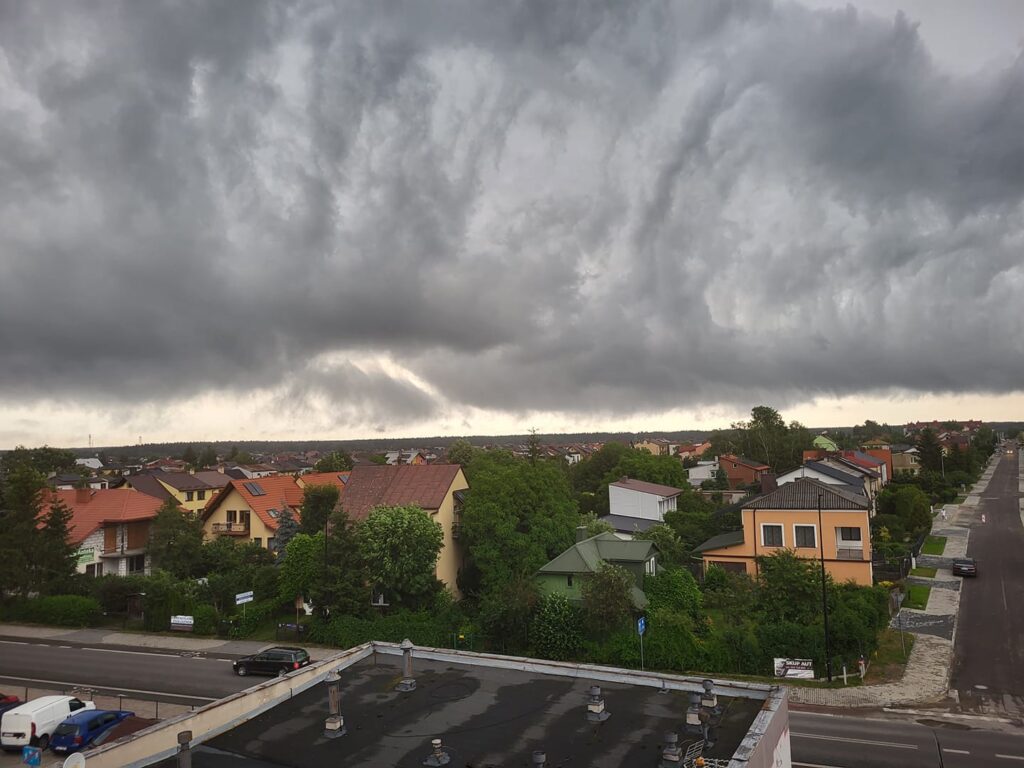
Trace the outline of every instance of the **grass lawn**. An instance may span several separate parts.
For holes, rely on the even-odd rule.
[[[919,567],[911,569],[910,574],[915,576],[931,578],[935,577],[937,570],[936,568],[926,567]]]
[[[885,629],[879,637],[879,647],[873,655],[864,682],[870,684],[892,682],[901,679],[915,638],[913,634],[904,632],[901,644],[900,632],[894,629]],[[904,653],[904,645],[906,650],[906,657]]]
[[[960,505],[966,500],[967,496],[966,494],[961,494],[956,497],[952,503],[956,505]]]
[[[944,550],[946,542],[946,537],[942,536],[935,536],[929,535],[926,540],[920,553],[928,555],[941,555]]]
[[[927,605],[930,593],[930,587],[917,585],[911,585],[908,589],[908,593],[906,598],[903,603],[904,607],[923,610]]]

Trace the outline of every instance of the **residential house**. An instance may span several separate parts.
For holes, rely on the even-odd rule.
[[[213,488],[220,489],[227,485],[232,478],[226,475],[223,471],[211,470],[199,470],[195,472],[195,476],[205,482],[209,486]]]
[[[674,444],[669,440],[662,438],[646,438],[634,442],[632,447],[637,450],[645,450],[656,456],[664,456],[673,455],[672,450]]]
[[[891,446],[890,442],[886,439],[881,437],[876,437],[862,443],[861,447],[866,450],[869,449],[881,449],[890,448]]]
[[[388,465],[421,465],[426,464],[426,459],[424,453],[418,450],[399,449],[385,452],[384,456]]]
[[[314,485],[335,485],[340,491],[344,491],[347,484],[350,473],[348,470],[341,472],[306,473],[298,478],[299,485],[304,488]]]
[[[363,520],[375,507],[416,505],[443,527],[443,542],[436,568],[436,576],[457,597],[461,596],[457,579],[464,562],[464,550],[461,540],[461,522],[462,508],[469,485],[460,466],[452,464],[425,464],[421,465],[357,465],[350,472],[342,494],[342,505],[352,520]]]
[[[155,471],[145,471],[129,475],[125,479],[125,486],[129,488],[163,501],[173,497],[168,487],[158,481],[154,475],[160,470]]]
[[[841,486],[806,477],[787,483],[744,504],[741,510],[742,530],[713,537],[695,549],[701,554],[705,571],[713,565],[757,577],[758,569],[757,558],[788,549],[800,557],[813,560],[824,559],[826,569],[837,582],[851,581],[868,586],[872,584],[870,532],[870,500]]]
[[[764,475],[771,473],[771,469],[768,465],[749,459],[728,454],[724,454],[718,458],[720,468],[726,472],[730,488],[734,489],[744,486],[759,485]]]
[[[919,474],[921,468],[920,465],[919,450],[915,447],[910,447],[903,450],[894,450],[892,457],[894,473],[907,473],[913,475]]]
[[[188,465],[184,460],[169,458],[161,458],[150,461],[143,464],[142,469],[149,470],[176,471],[188,471]]]
[[[571,600],[582,600],[582,585],[586,578],[595,573],[606,563],[623,567],[631,574],[634,582],[630,592],[635,608],[640,611],[647,606],[647,599],[642,589],[644,575],[655,575],[657,567],[657,548],[653,542],[645,540],[624,540],[612,533],[603,533],[586,539],[584,528],[578,528],[576,543],[542,567],[537,574],[538,588],[543,595],[558,594],[563,595]]]
[[[87,477],[74,473],[56,474],[47,479],[48,484],[56,490],[72,490],[79,487],[84,487],[94,490],[104,490],[115,486],[120,483],[117,479],[104,476],[95,476]]]
[[[91,457],[87,458],[79,458],[75,460],[76,465],[85,467],[94,472],[102,470],[104,466],[101,460],[97,457]]]
[[[247,479],[258,479],[276,476],[280,474],[274,466],[262,463],[245,465],[238,465],[233,468],[239,472]]]
[[[78,546],[77,571],[91,576],[145,574],[150,573],[150,560],[147,551],[151,524],[163,502],[151,496],[125,488],[101,490],[81,489],[55,491],[52,496],[63,501],[73,514],[69,526],[69,542]]]
[[[617,531],[628,535],[638,530],[642,531],[659,522],[663,522],[665,514],[676,509],[678,496],[684,491],[673,487],[623,477],[609,485],[609,514],[600,519],[612,525]]]
[[[829,452],[818,450],[804,450],[803,455],[804,462],[811,461],[819,461],[837,468],[843,471],[858,473],[866,478],[866,490],[869,498],[873,499],[877,493],[889,481],[888,468],[885,460],[872,456],[860,451],[847,450],[838,452]]]
[[[839,445],[833,440],[825,434],[820,434],[814,438],[813,443],[815,448],[826,451],[834,452],[839,450]]]
[[[165,488],[181,507],[191,513],[198,514],[203,511],[207,503],[217,492],[219,488],[211,485],[195,474],[187,472],[154,472],[151,476]]]
[[[884,476],[886,483],[894,477],[894,468],[892,452],[888,446],[882,447],[864,447],[863,453],[880,461],[883,462],[885,471]]]
[[[779,475],[776,480],[778,486],[803,478],[811,478],[830,485],[837,485],[870,498],[868,495],[866,479],[863,474],[854,471],[848,468],[840,469],[827,463],[816,461],[808,461],[799,467],[786,473]]]
[[[719,470],[719,463],[717,458],[707,461],[698,461],[697,465],[687,469],[688,479],[690,485],[696,488],[700,487],[701,483],[706,480],[714,480]]]
[[[676,448],[675,454],[681,458],[696,457],[701,457],[711,448],[711,444],[708,440],[698,443],[689,443],[679,444]]]
[[[279,516],[284,509],[289,509],[298,521],[304,491],[293,476],[287,475],[277,475],[250,480],[233,479],[210,500],[202,514],[204,532],[207,539],[228,535],[241,543],[251,542],[276,552],[275,539]]]

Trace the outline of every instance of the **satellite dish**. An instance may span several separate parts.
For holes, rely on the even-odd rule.
[[[62,765],[62,768],[85,768],[86,764],[85,757],[80,753],[73,753],[66,758]]]

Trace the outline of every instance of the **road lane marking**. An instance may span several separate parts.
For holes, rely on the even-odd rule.
[[[103,648],[97,648],[85,647],[78,650],[84,650],[108,653],[113,653],[135,655],[153,656],[165,658],[172,657],[179,657],[179,654],[175,653],[166,653],[150,652],[127,650]]]
[[[50,680],[18,677],[0,674],[0,679],[5,680],[78,688],[87,688],[108,691],[118,691],[132,693],[165,696],[186,699],[192,699],[210,702],[216,701],[216,698],[162,691],[143,690],[98,684],[91,684],[76,682]]]
[[[27,642],[18,641],[0,640],[0,643],[6,644],[23,645],[29,645],[29,643]]]
[[[29,645],[41,647],[78,650],[79,651],[88,651],[153,656],[165,658],[172,657],[180,657],[180,653],[175,651],[153,652],[117,649],[87,646],[73,646],[59,645],[55,646],[42,643],[31,643],[19,641],[0,640],[2,644]]]
[[[870,740],[804,733],[791,731],[791,736],[797,737],[851,743],[896,748],[900,748],[917,750],[919,746],[912,744]]]
[[[1007,598],[1006,599],[1005,584],[1004,580],[1001,576],[1000,581],[1001,581],[1002,599],[1004,606],[1004,611],[1008,611]]]
[[[1011,755],[996,753],[995,756],[997,758],[1008,759],[1013,760],[1024,761],[1024,756],[1015,755]]]
[[[943,748],[943,752],[967,755],[971,753],[966,750],[955,749],[949,748]]]

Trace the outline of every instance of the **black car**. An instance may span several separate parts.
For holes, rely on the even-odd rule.
[[[236,674],[240,676],[251,674],[282,675],[310,664],[310,657],[304,649],[293,647],[273,647],[264,650],[257,654],[239,659],[233,662],[233,667]]]
[[[952,569],[952,573],[956,575],[973,577],[977,575],[977,564],[974,558],[959,558],[953,560]]]

